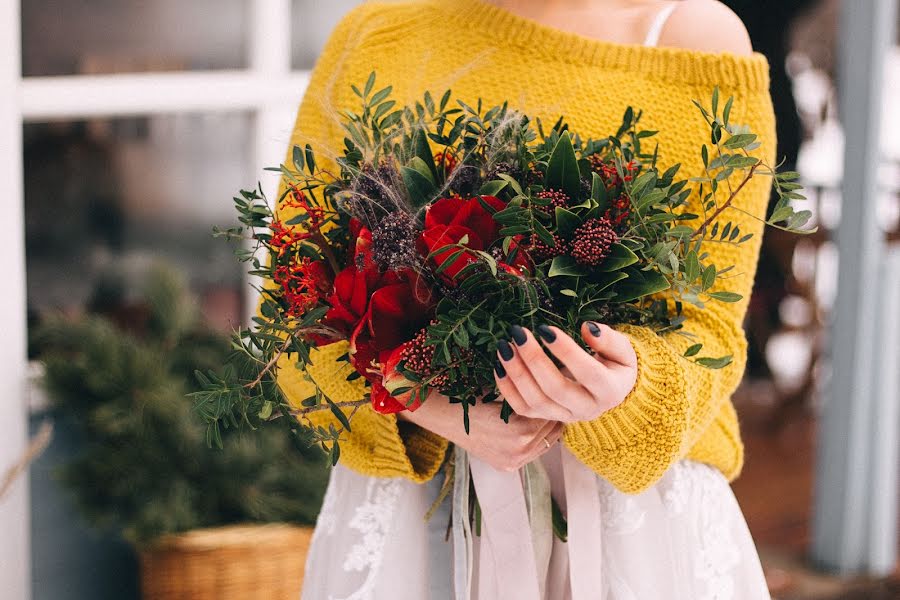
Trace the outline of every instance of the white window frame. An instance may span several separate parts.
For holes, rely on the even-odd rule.
[[[26,305],[22,144],[23,123],[173,113],[243,111],[253,113],[253,166],[266,194],[274,194],[278,181],[278,173],[264,172],[262,167],[281,163],[285,150],[285,131],[292,127],[295,112],[309,81],[309,72],[291,70],[291,0],[246,0],[248,53],[248,68],[231,70],[22,78],[21,69],[21,25],[20,0],[0,0],[0,186],[0,212],[9,225],[5,229],[3,286],[0,295],[0,330],[4,339],[0,347],[0,478],[23,455],[26,445],[28,420],[26,345]],[[0,548],[0,585],[5,597],[27,599],[31,596],[30,559],[30,519],[27,477],[20,477],[6,497],[0,499],[0,531],[4,532]]]

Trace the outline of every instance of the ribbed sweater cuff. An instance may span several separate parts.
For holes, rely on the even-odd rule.
[[[417,482],[428,481],[434,476],[443,462],[448,442],[442,438],[410,423],[399,423],[395,415],[376,414],[370,407],[362,407],[351,421],[352,431],[342,434],[341,462],[353,470],[375,477],[402,477]],[[335,401],[353,401],[363,397],[366,392],[362,379],[346,382],[349,365],[335,360],[347,351],[346,343],[340,342],[316,349],[312,352],[313,362],[306,373]],[[315,387],[304,374],[295,368],[291,360],[280,360],[278,383],[289,402],[298,408],[301,401],[315,392]],[[336,419],[327,410],[309,414],[310,419],[316,426],[328,423],[337,425]]]
[[[637,357],[637,378],[635,386],[622,403],[595,420],[568,425],[564,437],[564,442],[580,460],[621,490],[630,493],[640,492],[658,479],[681,452],[681,444],[687,424],[687,413],[684,372],[661,345],[665,343],[660,337],[648,328],[631,326],[617,328],[632,341]]]
[[[395,415],[375,415],[371,422],[372,427],[367,428],[366,434],[372,454],[368,457],[361,455],[353,457],[352,465],[348,460],[348,466],[362,472],[379,477],[402,477],[418,483],[426,482],[434,476],[442,464],[446,453],[448,442],[442,438],[410,423],[399,423]]]

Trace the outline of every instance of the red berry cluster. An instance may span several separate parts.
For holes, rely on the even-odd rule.
[[[612,225],[607,218],[589,219],[575,230],[570,254],[578,263],[595,266],[600,264],[608,255],[611,245],[617,241],[618,237]]]
[[[537,192],[536,197],[550,202],[546,208],[551,214],[556,207],[564,208],[568,205],[570,200],[569,196],[560,190],[549,189]]]
[[[569,244],[558,234],[553,233],[554,243],[552,246],[548,245],[536,234],[532,234],[529,247],[529,253],[534,260],[539,262],[562,255],[567,253]]]
[[[401,361],[406,370],[416,374],[422,378],[430,378],[434,375],[432,363],[436,346],[425,343],[428,337],[427,328],[422,328],[406,345],[401,352]],[[448,374],[440,374],[431,379],[428,385],[439,390],[449,382]]]
[[[447,151],[442,151],[434,154],[434,160],[438,169],[443,169],[445,176],[449,176],[455,169],[458,163],[458,159],[454,155]]]

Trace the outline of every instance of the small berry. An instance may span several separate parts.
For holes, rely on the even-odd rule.
[[[546,212],[553,213],[555,208],[565,208],[569,203],[570,199],[568,195],[559,190],[549,189],[537,193],[536,197],[540,199],[549,201],[549,205],[542,207]]]
[[[611,245],[618,241],[618,237],[612,225],[607,218],[589,219],[575,230],[570,254],[578,263],[595,266],[600,264],[608,256]]]
[[[547,245],[537,234],[532,234],[531,241],[529,249],[529,253],[534,261],[539,262],[565,254],[568,249],[568,245],[562,237],[553,233],[554,245]]]

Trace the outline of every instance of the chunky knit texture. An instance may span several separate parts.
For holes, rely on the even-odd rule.
[[[480,96],[489,107],[509,99],[511,105],[550,124],[563,114],[574,131],[601,137],[616,129],[628,104],[644,111],[642,126],[658,131],[662,166],[681,163],[683,178],[702,172],[699,150],[709,130],[690,100],[708,101],[714,86],[735,99],[731,121],[750,125],[763,142],[759,156],[771,162],[775,147],[774,117],[768,92],[768,66],[761,54],[750,57],[612,44],[553,29],[477,0],[421,0],[402,3],[367,3],[354,10],[336,28],[317,64],[299,112],[291,143],[311,143],[324,155],[343,147],[338,111],[358,107],[349,84],[360,84],[374,68],[382,85],[393,84],[395,98],[405,103],[419,98],[426,89],[438,96],[449,87],[456,97],[472,103]],[[729,398],[742,378],[747,353],[742,324],[755,274],[762,228],[761,223],[733,209],[725,214],[754,238],[741,246],[708,243],[709,263],[736,266],[726,288],[744,295],[744,301],[732,304],[710,302],[703,311],[687,307],[687,330],[697,336],[693,341],[679,335],[659,336],[647,328],[626,325],[618,328],[631,339],[638,357],[638,381],[623,403],[595,420],[568,425],[563,442],[581,461],[624,492],[639,492],[654,483],[675,462],[686,457],[711,464],[732,480],[740,471],[744,457],[737,417]],[[426,481],[436,473],[448,448],[445,439],[412,425],[363,407],[356,414],[342,444],[342,461],[349,467],[367,475]],[[358,400],[364,392],[359,379],[349,384],[334,359],[346,351],[346,344],[335,344],[317,352],[308,373],[336,400]],[[745,188],[735,205],[753,215],[764,216],[771,181],[761,176]],[[292,403],[309,396],[313,386],[286,360],[278,381]],[[704,356],[734,355],[733,364],[718,371],[704,368],[681,356],[694,341],[702,341]],[[326,411],[313,415],[313,423],[327,426],[334,418]]]

